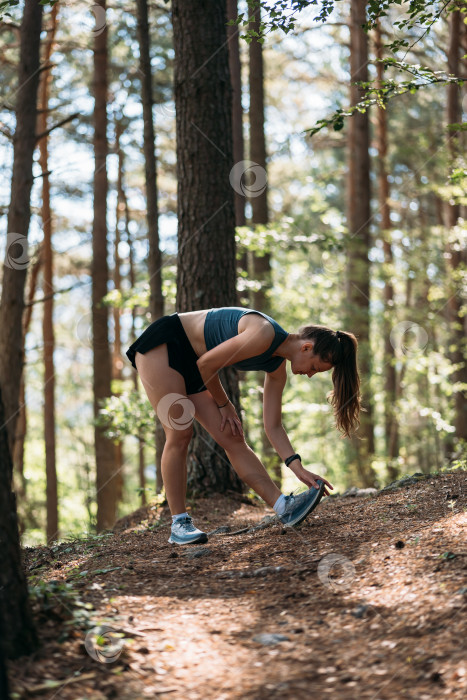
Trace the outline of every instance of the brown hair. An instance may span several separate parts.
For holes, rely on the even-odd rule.
[[[321,358],[322,362],[327,362],[333,365],[332,378],[334,389],[327,397],[328,401],[333,406],[336,425],[345,437],[350,437],[351,432],[355,432],[360,424],[359,415],[361,409],[360,380],[357,363],[357,355],[358,341],[352,333],[341,331],[334,331],[324,326],[312,325],[300,328],[298,332],[300,339],[313,341],[313,353]]]

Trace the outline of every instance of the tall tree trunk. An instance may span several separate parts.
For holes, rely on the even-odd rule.
[[[139,484],[141,500],[141,505],[144,506],[147,500],[146,495],[145,462],[144,448],[145,444],[142,435],[138,434],[138,468]],[[129,215],[127,198],[123,189],[125,208],[127,241],[129,249],[129,279],[131,288],[135,287],[134,256],[133,242],[129,228]],[[133,306],[132,311],[131,336],[131,343],[136,339],[135,323],[136,319],[136,310]],[[133,377],[134,387],[135,391],[139,391],[138,373],[134,372]]]
[[[453,380],[456,385],[467,384],[467,348],[462,311],[463,298],[459,274],[463,261],[461,240],[454,240],[455,233],[453,229],[458,222],[461,212],[460,204],[445,203],[445,219],[448,232],[448,241],[446,247],[446,254],[450,276],[448,309],[450,319],[451,345],[454,349],[451,354],[451,360],[457,367],[453,374]],[[461,33],[461,23],[464,16],[457,10],[450,13],[449,22],[448,72],[455,75],[459,75],[460,63]],[[467,391],[463,388],[458,388],[454,391],[455,409],[455,437],[467,441]],[[450,83],[447,88],[447,107],[446,114],[448,124],[460,123],[462,116],[462,112],[460,100],[461,96],[460,88],[455,84]],[[460,133],[451,130],[448,134],[448,146],[452,167],[460,153]]]
[[[396,461],[399,451],[399,428],[396,410],[396,385],[395,350],[390,339],[392,327],[391,318],[393,319],[395,310],[394,301],[394,292],[392,283],[393,267],[393,257],[391,241],[390,196],[390,187],[387,166],[387,109],[378,108],[376,114],[378,161],[378,190],[379,210],[381,214],[381,236],[384,255],[383,278],[384,286],[383,297],[384,301],[383,324],[384,347],[385,431],[386,453],[388,464],[387,469],[389,481],[394,481],[398,475]],[[384,58],[380,24],[378,20],[375,33],[375,52],[377,60]],[[383,63],[377,63],[377,86],[381,87],[383,79]]]
[[[107,26],[94,36],[94,151],[95,157],[92,280],[93,371],[94,417],[98,417],[101,400],[111,395],[111,360],[108,336],[108,308],[102,301],[107,293],[109,276],[107,254],[107,195],[108,187],[106,161],[108,149],[107,134]],[[102,427],[95,426],[96,479],[97,495],[97,531],[112,527],[116,519],[117,509],[118,477],[115,470],[115,454],[113,442],[105,437]],[[97,0],[98,5],[106,10],[106,0]]]
[[[55,388],[53,306],[54,302],[53,288],[52,216],[50,202],[50,191],[48,169],[48,135],[39,139],[39,162],[42,174],[42,200],[43,252],[43,292],[45,298],[43,304],[43,326],[44,392],[44,426],[46,477],[46,511],[47,515],[46,534],[48,544],[59,538],[58,502],[58,492],[56,462],[55,429]],[[46,132],[51,75],[51,68],[49,64],[55,38],[57,23],[58,3],[52,8],[47,37],[44,47],[44,68],[42,72],[39,93],[38,133]]]
[[[234,163],[239,163],[244,160],[243,112],[242,103],[242,89],[241,66],[238,25],[227,26],[227,32],[229,52],[229,68],[232,90],[232,120],[233,154]],[[237,228],[246,225],[245,208],[245,196],[236,190],[234,194],[235,214],[235,224]],[[245,250],[237,261],[238,274],[242,277],[248,277],[248,256]],[[237,0],[227,0],[227,20],[235,20],[238,15]],[[241,306],[244,300],[249,307],[249,292],[247,287],[246,289],[237,290],[237,305]]]
[[[231,114],[231,92],[226,35],[226,1],[175,0],[172,5],[175,54],[175,89],[177,144],[178,220],[177,311],[184,311],[232,305],[236,302],[235,219],[233,192],[228,177],[233,166]],[[188,461],[189,488],[193,491],[223,491],[227,489],[242,491],[243,485],[226,458],[225,453],[196,422],[195,434],[190,446]],[[228,368],[220,373],[224,387],[239,412],[238,378],[235,369]]]
[[[21,377],[19,400],[19,409],[15,436],[13,460],[15,474],[19,477],[19,488],[15,489],[21,500],[25,499],[27,484],[24,473],[24,447],[27,430],[27,415],[26,402],[25,379],[25,371],[23,370]],[[23,316],[22,351],[24,357],[25,351],[25,340],[29,329],[32,316],[33,302],[36,291],[39,272],[42,265],[42,252],[40,249],[37,258],[30,271],[29,276],[27,299]],[[20,519],[20,534],[22,530],[22,524]]]
[[[121,291],[121,262],[119,248],[121,237],[120,232],[121,220],[125,221],[125,208],[123,188],[124,154],[120,144],[120,140],[123,129],[121,121],[117,119],[115,123],[115,149],[118,158],[117,179],[117,202],[115,218],[116,220],[114,246],[114,270],[113,281],[115,290]],[[116,387],[113,393],[117,396],[121,395],[120,385],[122,378],[123,365],[121,343],[121,309],[117,304],[113,309],[114,333],[114,340],[112,358],[112,379],[116,381]],[[124,459],[123,450],[123,443],[120,439],[115,445],[115,470],[117,474],[117,500],[121,502],[123,495],[123,485],[124,481],[123,468]]]
[[[151,65],[148,14],[148,7],[147,0],[137,0],[137,21],[140,56],[140,64],[144,131],[145,181],[146,187],[148,236],[149,246],[148,267],[150,290],[150,310],[152,322],[164,315],[164,298],[162,292],[162,258],[160,248],[158,222],[157,166],[155,150],[155,138],[153,118],[153,111],[152,72]],[[155,418],[156,466],[156,493],[160,493],[162,486],[161,457],[165,442],[165,432],[156,414]]]
[[[0,385],[2,389],[11,456],[13,452],[18,409],[18,400],[23,363],[22,340],[22,318],[24,307],[24,291],[28,261],[27,242],[30,218],[30,197],[33,180],[32,170],[35,141],[37,110],[37,91],[39,79],[39,66],[40,38],[43,6],[36,0],[29,0],[25,5],[20,34],[20,54],[18,84],[16,95],[16,128],[14,138],[14,154],[10,201],[8,213],[6,254],[3,272],[2,291],[0,306]]]
[[[369,385],[371,369],[369,336],[370,268],[368,253],[370,246],[370,172],[369,149],[369,120],[368,111],[364,114],[356,112],[349,122],[348,147],[347,208],[347,221],[349,233],[347,251],[346,327],[359,338],[359,366],[362,382],[363,405],[367,412],[361,413],[361,426],[359,432],[351,441],[351,466],[355,471],[355,477],[363,486],[374,486],[375,476],[370,462],[374,449],[372,402],[369,392]],[[361,96],[359,87],[354,83],[368,80],[368,38],[362,27],[366,20],[366,0],[351,0],[350,35],[350,72],[351,76],[350,99],[352,105],[357,103]]]
[[[250,159],[267,173],[264,108],[264,69],[262,44],[254,38],[249,45],[249,77],[250,99],[249,115],[250,127]],[[253,307],[257,310],[271,315],[271,310],[268,293],[272,286],[270,256],[270,252],[266,252],[262,255],[252,254],[252,270],[254,279],[260,283],[260,289],[253,293]],[[272,475],[275,483],[280,489],[282,485],[282,476],[281,461],[268,439],[263,427],[261,431],[262,453],[262,461]],[[266,185],[257,196],[251,196],[250,201],[252,212],[252,226],[269,224],[268,198],[268,189]],[[255,18],[249,27],[258,32],[260,20],[260,7],[254,11]],[[264,372],[256,375],[258,385],[262,385],[264,381]]]
[[[15,496],[11,489],[13,468],[9,448],[9,442],[2,398],[2,391],[0,386],[0,550],[2,554],[2,561],[0,569],[0,617],[2,632],[0,639],[3,654],[10,658],[14,658],[31,653],[37,648],[38,642],[29,603],[26,578],[22,568],[19,537],[17,524],[16,501]]]

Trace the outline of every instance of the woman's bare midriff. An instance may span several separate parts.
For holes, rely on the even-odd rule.
[[[199,357],[207,352],[207,350],[204,338],[204,325],[206,316],[209,310],[198,310],[198,311],[179,313],[178,315],[189,341],[198,357]]]
[[[199,357],[207,352],[204,336],[204,326],[206,317],[210,309],[190,312],[179,313],[178,315],[189,341],[198,357]],[[272,325],[266,320],[256,314],[248,314],[243,316],[239,319],[238,332],[242,332],[251,325],[259,326],[263,326],[266,332],[271,332]]]

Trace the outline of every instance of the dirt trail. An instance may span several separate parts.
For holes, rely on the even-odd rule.
[[[379,700],[465,698],[467,693],[465,634],[467,550],[466,537],[467,473],[460,471],[424,479],[408,486],[370,496],[326,498],[298,530],[274,525],[253,533],[212,535],[206,545],[181,548],[168,544],[168,509],[142,510],[121,522],[118,531],[102,538],[26,550],[26,562],[31,582],[55,580],[68,583],[77,594],[57,590],[36,606],[43,646],[35,656],[9,663],[15,698],[46,698],[50,700],[143,699],[147,697],[175,699],[249,700],[330,698]],[[227,524],[232,530],[259,523],[272,510],[232,498],[217,497],[198,500],[190,509],[197,525],[208,532]],[[101,662],[92,658],[83,645],[88,628],[99,624],[112,628],[101,633],[114,641],[114,648],[102,647]],[[99,650],[88,635],[88,648]],[[125,637],[113,637],[113,630]]]

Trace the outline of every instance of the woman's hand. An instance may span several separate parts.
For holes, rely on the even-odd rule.
[[[319,485],[316,480],[319,479],[325,483],[324,494],[328,496],[330,495],[327,487],[333,490],[334,487],[323,477],[306,470],[305,468],[301,467],[293,470],[298,479],[299,479],[309,487],[319,488]]]
[[[241,422],[238,416],[232,403],[230,402],[224,407],[219,409],[222,417],[221,425],[219,430],[223,431],[226,424],[229,423],[233,435],[237,435],[237,430],[239,435],[243,435],[243,431]]]

